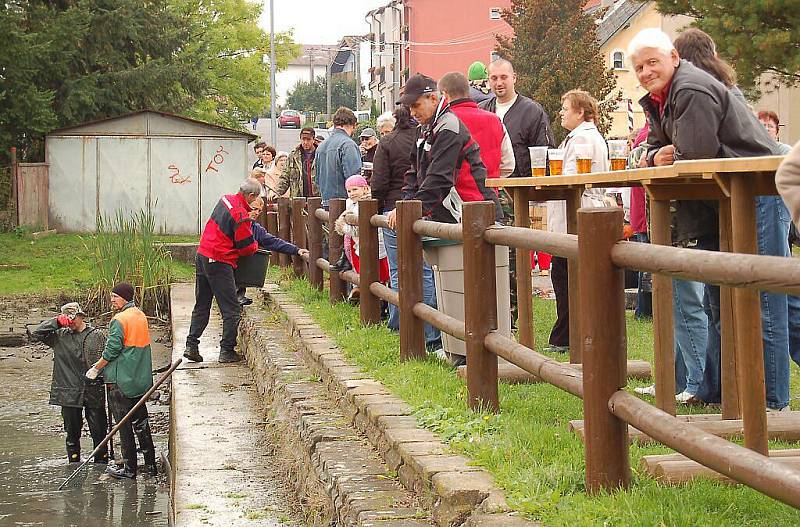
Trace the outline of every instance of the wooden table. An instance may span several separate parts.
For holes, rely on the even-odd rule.
[[[486,181],[488,187],[504,187],[514,198],[515,225],[529,227],[528,207],[529,201],[567,200],[567,231],[577,234],[577,213],[584,188],[596,187],[643,186],[650,197],[651,243],[665,245],[671,244],[669,200],[719,200],[720,251],[757,254],[755,198],[760,195],[776,195],[774,176],[783,156],[682,161],[669,166],[580,175],[490,179]],[[743,418],[745,433],[745,447],[767,453],[767,435],[762,337],[759,294],[758,290],[722,287],[720,293],[722,385],[722,419]],[[653,275],[654,347],[656,386],[656,407],[675,415],[675,400],[672,281],[669,276]],[[533,349],[531,305],[519,301],[520,342]],[[580,321],[573,309],[570,321],[570,362],[580,362]],[[577,305],[580,287],[576,261],[569,261],[569,305]],[[531,298],[531,273],[518,272],[518,299]],[[517,251],[517,269],[530,268],[530,256],[527,251]]]

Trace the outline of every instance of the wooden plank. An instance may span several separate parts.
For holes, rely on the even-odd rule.
[[[617,171],[613,171],[579,175],[550,176],[540,177],[496,178],[486,180],[486,187],[533,187],[540,186],[544,187],[576,185],[583,186],[588,183],[597,186],[617,186],[638,185],[641,179],[658,179],[675,177],[675,170],[670,166],[665,166]]]
[[[730,439],[743,437],[744,433],[743,423],[741,419],[722,419],[721,414],[690,414],[675,416],[680,420],[691,423],[703,430],[717,436]],[[785,412],[781,413],[770,413],[767,417],[769,438],[774,440],[793,441],[800,441],[800,412]],[[654,443],[653,439],[629,424],[628,433],[630,441],[642,444]],[[584,420],[572,420],[569,424],[569,430],[575,433],[584,441]]]
[[[570,312],[569,323],[569,354],[571,363],[582,363],[581,320],[579,309],[581,302],[579,271],[579,262],[577,258],[569,258],[568,263],[568,291]],[[578,234],[578,210],[581,205],[582,188],[569,191],[566,207],[567,211],[567,233]]]
[[[735,158],[690,160],[678,161],[674,163],[675,175],[701,175],[704,173],[737,173],[763,171],[775,172],[778,168],[784,157],[785,156],[763,156],[759,157]]]
[[[512,288],[516,285],[518,341],[528,348],[535,349],[533,318],[531,265],[531,255],[528,249],[517,249],[515,253],[516,267],[516,284],[511,284]],[[513,189],[512,193],[514,205],[514,226],[530,228],[530,212],[526,189]]]
[[[669,200],[673,199],[690,200],[715,200],[724,199],[725,195],[718,185],[712,183],[662,184],[651,183],[647,186],[647,190],[652,200]]]
[[[698,463],[688,459],[686,460],[666,461],[659,463],[654,463],[652,467],[648,467],[647,472],[663,484],[676,485],[687,483],[695,479],[700,478],[710,479],[729,484],[737,484],[736,481]],[[774,456],[775,461],[797,470],[800,470],[800,455],[794,456]]]
[[[692,461],[688,458],[680,453],[672,453],[674,454],[652,455],[647,455],[642,457],[640,464],[641,468],[649,472],[658,464],[669,462],[688,461]],[[794,457],[800,457],[800,449],[773,449],[769,451],[769,457],[777,458]]]
[[[508,362],[503,362],[498,365],[498,379],[509,384],[530,384],[543,382],[541,378],[536,375]],[[628,360],[627,365],[627,377],[642,380],[648,380],[651,376],[651,368],[649,362],[638,360]],[[466,379],[467,366],[460,366],[457,371],[457,375],[462,378]],[[580,372],[584,369],[582,364],[576,364],[564,363]]]
[[[733,325],[734,321],[733,308],[733,289],[729,287],[720,287],[720,371],[722,414],[724,419],[736,419],[741,418],[736,370],[736,343]],[[719,201],[720,252],[731,252],[731,232],[730,201],[726,199]]]

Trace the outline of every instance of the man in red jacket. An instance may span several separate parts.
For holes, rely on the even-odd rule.
[[[467,77],[459,72],[451,72],[446,74],[440,79],[438,86],[443,95],[449,102],[450,109],[467,127],[480,148],[480,156],[487,170],[486,178],[508,177],[515,169],[515,160],[512,143],[506,129],[499,117],[494,113],[481,109],[470,97],[470,86]]]
[[[250,204],[258,198],[261,190],[259,182],[253,179],[247,179],[241,185],[237,194],[222,196],[213,211],[202,233],[196,257],[196,300],[191,319],[184,357],[195,362],[204,361],[198,350],[200,337],[208,323],[213,298],[216,298],[223,320],[223,327],[219,359],[220,363],[238,362],[242,358],[234,352],[241,313],[241,307],[237,299],[234,272],[239,257],[253,255],[259,247],[253,236]]]

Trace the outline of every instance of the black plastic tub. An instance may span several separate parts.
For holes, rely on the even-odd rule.
[[[237,267],[234,272],[235,283],[237,287],[263,287],[265,282],[266,272],[269,259],[269,251],[259,249],[253,255],[239,258]]]

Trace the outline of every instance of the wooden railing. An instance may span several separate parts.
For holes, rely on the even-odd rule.
[[[342,237],[334,231],[334,222],[344,210],[344,199],[330,200],[328,211],[322,209],[320,198],[295,199],[278,207],[277,224],[269,214],[266,221],[270,231],[291,239],[296,243],[305,243],[310,253],[305,262],[294,261],[294,273],[306,275],[313,286],[322,292],[326,272],[331,303],[343,300],[346,281],[360,286],[360,318],[363,325],[380,323],[380,299],[400,308],[400,360],[425,357],[424,322],[466,342],[469,407],[498,412],[498,356],[584,401],[586,488],[591,494],[630,486],[630,474],[628,424],[705,467],[800,509],[800,450],[795,457],[767,457],[766,437],[759,437],[765,428],[766,412],[752,412],[764,404],[763,363],[739,370],[739,386],[761,386],[742,395],[745,448],[657,408],[624,390],[627,383],[627,361],[623,269],[628,268],[667,276],[744,289],[800,294],[800,261],[785,258],[692,250],[622,241],[622,211],[618,209],[581,209],[578,214],[577,236],[495,225],[493,203],[477,202],[464,204],[462,224],[445,224],[422,220],[421,201],[397,201],[397,238],[399,286],[397,293],[379,282],[378,228],[389,228],[385,217],[377,214],[376,200],[360,201],[358,221],[347,221],[359,227],[361,272],[330,273],[328,260],[322,259],[324,231],[327,231],[329,259],[336,262],[342,252]],[[570,315],[580,317],[580,338],[570,342],[578,342],[583,362],[582,371],[543,355],[498,332],[496,302],[486,300],[496,297],[495,245],[538,250],[578,261],[580,292]],[[458,320],[423,303],[422,276],[423,259],[422,236],[463,241],[464,268],[465,294],[465,321]]]

